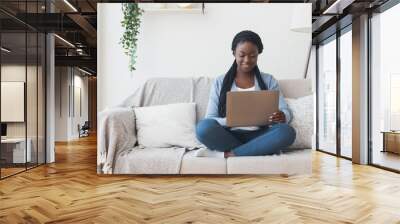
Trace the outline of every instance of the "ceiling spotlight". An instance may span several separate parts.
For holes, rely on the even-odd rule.
[[[83,49],[79,48],[77,48],[76,51],[78,55],[85,55],[87,54],[84,54],[84,53]]]
[[[1,47],[1,51],[3,51],[7,53],[10,53],[12,51],[4,47]]]
[[[64,0],[64,1],[73,11],[78,12],[78,11],[68,0]]]

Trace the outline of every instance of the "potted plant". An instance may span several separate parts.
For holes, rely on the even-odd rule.
[[[138,3],[122,3],[123,18],[121,23],[125,30],[121,38],[120,42],[125,50],[125,54],[127,54],[130,58],[129,69],[131,71],[135,70],[137,42],[137,36],[139,33],[140,21],[140,17],[144,11],[138,7]]]

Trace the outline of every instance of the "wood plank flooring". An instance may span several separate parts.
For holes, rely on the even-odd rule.
[[[317,152],[313,153],[313,175],[281,177],[268,175],[202,176],[130,176],[126,175],[114,176],[97,176],[96,171],[96,138],[90,137],[74,142],[56,145],[56,163],[40,167],[0,181],[0,223],[372,223],[400,223],[400,175],[368,166],[352,165],[350,161]]]
[[[383,152],[376,150],[373,155],[373,163],[379,165],[387,167],[398,170],[400,170],[400,154],[397,154],[389,152]]]
[[[25,171],[25,167],[21,168],[17,167],[19,168],[3,168],[5,167],[1,168],[1,173],[2,177],[6,177],[17,173],[20,172]]]

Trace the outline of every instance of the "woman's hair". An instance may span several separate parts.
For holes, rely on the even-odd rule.
[[[220,117],[226,117],[226,94],[230,90],[235,79],[237,68],[237,64],[235,59],[233,64],[225,75],[220,93],[219,99],[218,112]],[[237,45],[244,42],[250,42],[257,46],[259,55],[263,50],[263,45],[261,39],[257,33],[247,30],[242,31],[235,35],[234,39],[233,39],[231,48],[233,52],[235,52]],[[262,90],[266,90],[267,88],[261,77],[260,71],[257,64],[253,70],[253,71],[259,85]]]

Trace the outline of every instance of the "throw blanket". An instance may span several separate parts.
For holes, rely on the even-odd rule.
[[[97,164],[97,172],[100,173],[109,174],[113,173],[112,171],[116,155],[120,151],[133,148],[136,142],[135,125],[135,119],[133,109],[129,108],[114,108],[100,112],[98,118],[98,135]]]
[[[198,78],[156,78],[148,80],[142,87],[138,89],[121,104],[116,108],[106,110],[99,113],[98,120],[98,153],[97,172],[106,174],[119,173],[179,173],[181,161],[185,151],[183,148],[145,149],[140,149],[135,147],[137,140],[136,136],[135,117],[133,107],[137,107],[168,104],[182,102],[196,102],[196,116],[198,120],[204,116],[207,105],[209,92],[213,79],[204,77]]]
[[[179,174],[182,159],[185,152],[185,148],[142,148],[136,147],[129,150],[125,150],[120,153],[117,157],[113,171],[113,173],[124,174]]]
[[[182,158],[185,152],[185,148],[157,148],[159,149],[146,148],[142,149],[135,146],[137,140],[135,130],[135,116],[132,108],[113,108],[99,113],[98,138],[97,172],[100,174],[143,174],[147,173],[152,174],[178,174],[180,169]]]
[[[204,117],[207,107],[210,89],[210,88],[214,79],[206,77],[198,77],[194,78],[155,78],[147,80],[142,87],[138,89],[119,106],[124,107],[137,107],[161,105],[176,103],[183,103],[196,102],[196,118],[200,119]]]

